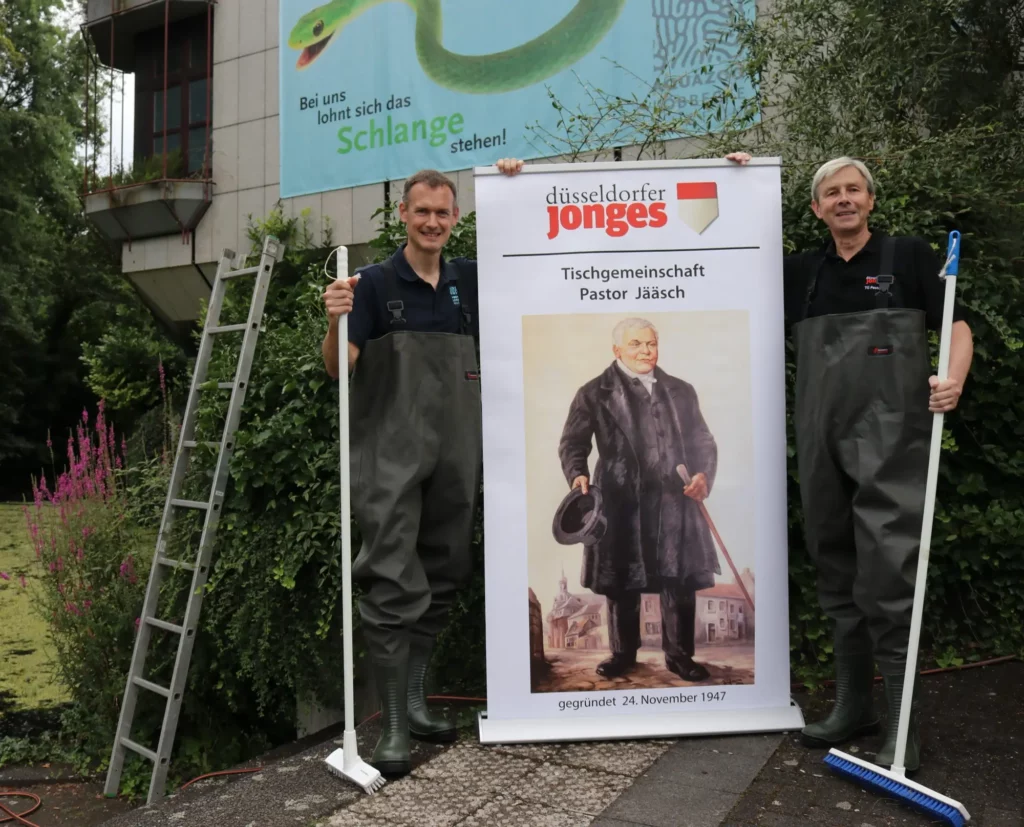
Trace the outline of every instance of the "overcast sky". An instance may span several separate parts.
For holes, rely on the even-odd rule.
[[[109,95],[101,102],[102,122],[107,130],[106,140],[113,141],[113,163],[115,170],[120,165],[122,156],[130,163],[133,155],[134,99],[134,75],[114,72],[113,106]],[[70,8],[58,13],[57,19],[64,28],[72,31],[77,30],[83,21],[84,15],[76,9]],[[111,158],[111,146],[104,142],[97,163],[100,174],[108,174]],[[101,66],[101,78],[105,75],[109,79],[111,71]],[[95,144],[90,142],[89,154],[92,158],[96,150]],[[68,6],[78,5],[69,2]],[[122,97],[122,81],[124,89]]]

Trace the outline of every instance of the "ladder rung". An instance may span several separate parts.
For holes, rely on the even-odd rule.
[[[163,556],[159,556],[158,561],[160,564],[170,568],[175,568],[184,569],[190,571],[195,571],[195,566],[194,564],[176,560]]]
[[[248,328],[248,323],[243,323],[241,324],[236,324],[212,327],[207,330],[207,333],[212,334],[217,334],[243,331]]]
[[[184,634],[184,627],[173,624],[152,617],[146,618],[146,622],[150,625],[173,633],[180,634]]]
[[[127,748],[147,758],[155,764],[158,760],[157,754],[154,752],[142,746],[128,738],[121,738],[120,740],[122,745]]]
[[[230,390],[234,388],[234,383],[228,382],[222,382],[217,385],[218,389],[226,390]]]
[[[166,698],[170,698],[170,690],[139,677],[135,677],[132,682],[139,687],[160,695]]]
[[[187,449],[194,449],[200,445],[200,444],[208,448],[219,448],[219,443],[212,441],[205,441],[201,443],[194,440],[187,440],[182,443],[183,447]]]
[[[174,499],[170,501],[172,506],[205,510],[209,510],[209,504],[205,502],[179,499]]]
[[[221,279],[227,279],[250,275],[258,273],[260,269],[259,265],[252,267],[229,271],[221,275]]]

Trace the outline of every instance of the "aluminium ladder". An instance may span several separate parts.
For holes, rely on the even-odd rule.
[[[229,463],[246,391],[274,263],[282,259],[284,247],[275,237],[266,236],[258,266],[232,270],[235,252],[225,249],[218,265],[192,379],[145,596],[104,791],[109,798],[117,795],[127,749],[151,760],[153,767],[147,804],[164,797],[169,766],[213,548],[229,474]],[[195,442],[198,400],[212,355],[214,337],[243,331],[244,335],[233,381],[216,384],[218,389],[232,391],[220,442]],[[167,699],[157,747],[154,751],[130,739],[139,690],[145,690]],[[193,573],[182,625],[170,623],[155,617],[161,584],[166,569],[181,569]],[[194,563],[170,558],[166,552],[175,509],[205,513]],[[179,636],[170,687],[164,687],[143,678],[153,628]],[[191,450],[201,445],[218,450],[207,501],[180,499]],[[247,322],[242,324],[220,325],[220,316],[228,279],[256,275]]]

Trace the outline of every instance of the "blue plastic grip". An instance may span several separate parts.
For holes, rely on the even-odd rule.
[[[957,276],[960,258],[960,241],[961,239],[959,231],[953,230],[949,234],[947,253],[947,259],[952,258],[947,266],[945,271],[947,276]]]

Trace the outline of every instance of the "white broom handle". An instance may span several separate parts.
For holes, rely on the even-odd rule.
[[[936,413],[933,419],[919,555],[900,717],[892,772],[905,775],[905,755],[908,736],[927,578],[944,418],[944,414]],[[950,232],[946,263],[943,268],[945,293],[941,329],[937,377],[941,382],[948,377],[953,308],[960,253],[960,233]]]
[[[353,647],[352,625],[353,621],[351,571],[350,465],[349,424],[348,318],[347,314],[342,314],[338,320],[339,422],[341,505],[341,535],[343,611],[344,669],[344,710],[346,730],[354,730]],[[348,278],[349,271],[347,246],[337,247],[337,279]],[[346,750],[345,759],[349,758]]]

